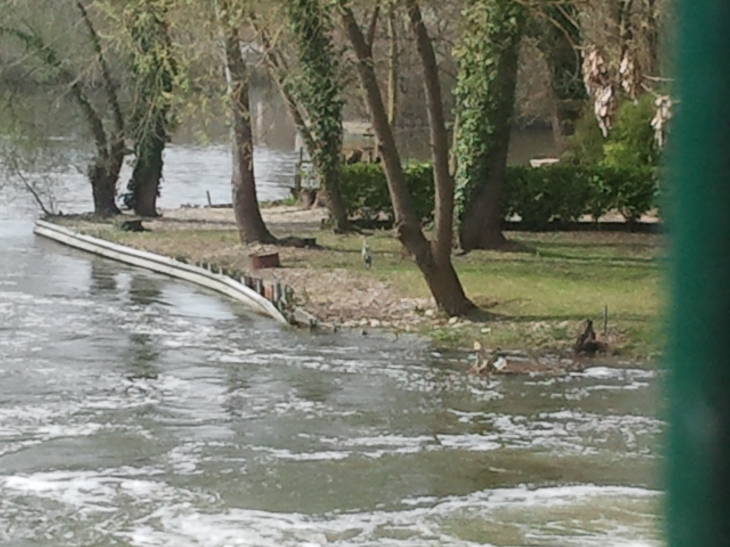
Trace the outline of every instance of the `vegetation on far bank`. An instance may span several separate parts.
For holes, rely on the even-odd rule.
[[[664,291],[661,270],[664,253],[664,237],[656,234],[593,232],[510,233],[510,239],[523,249],[515,252],[475,251],[453,259],[466,292],[479,308],[467,319],[450,319],[436,310],[421,274],[389,231],[376,231],[367,238],[375,262],[371,270],[364,270],[361,258],[362,235],[338,235],[311,226],[296,235],[316,237],[321,249],[279,249],[283,267],[274,273],[292,286],[301,302],[318,316],[326,315],[336,303],[337,311],[322,319],[358,328],[376,326],[426,334],[438,347],[468,349],[476,339],[487,348],[569,351],[585,319],[591,318],[602,333],[604,305],[608,307],[608,331],[611,350],[627,358],[650,358],[661,352],[663,345],[661,323]],[[134,233],[119,230],[119,222],[59,217],[58,221],[94,236],[173,257],[212,262],[230,268],[246,269],[246,255],[255,250],[240,245],[234,224],[201,226],[199,222],[171,228],[172,222],[149,223],[153,231]],[[402,300],[405,306],[395,306]]]

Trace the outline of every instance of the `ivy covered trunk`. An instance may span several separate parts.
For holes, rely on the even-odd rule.
[[[225,30],[225,47],[232,125],[232,202],[241,243],[259,242],[264,243],[275,243],[276,239],[269,231],[263,220],[258,203],[254,172],[253,151],[253,136],[250,118],[249,86],[249,76],[245,60],[241,52],[241,43],[238,26],[227,20]],[[227,9],[227,2],[221,2],[222,19],[231,14]]]
[[[372,53],[372,42],[367,41],[353,13],[344,0],[338,0],[343,26],[357,57],[357,68],[362,87],[365,93],[376,137],[381,147],[381,154],[395,216],[397,237],[401,243],[413,256],[439,308],[451,316],[466,314],[475,306],[466,296],[450,258],[450,240],[445,247],[442,241],[430,242],[421,230],[420,220],[416,214],[412,197],[408,189],[401,162],[374,69]],[[419,47],[432,48],[427,36],[419,35]],[[410,0],[409,11],[418,10],[417,2]],[[441,218],[451,226],[452,218]],[[426,78],[432,75],[426,67]],[[436,183],[443,184],[444,180],[437,178]],[[448,193],[448,186],[439,190]],[[449,252],[443,253],[444,247]]]
[[[137,214],[144,216],[157,216],[156,205],[163,168],[163,154],[172,123],[170,99],[177,70],[173,57],[168,25],[166,20],[169,0],[141,0],[129,4],[125,12],[126,23],[134,43],[132,70],[136,84],[132,121],[132,134],[134,141],[135,160],[132,176],[127,187],[131,194],[131,204]]]
[[[311,138],[308,142],[309,154],[323,190],[328,208],[334,220],[336,230],[345,231],[349,229],[348,215],[340,192],[340,169],[343,134],[342,121],[343,100],[340,93],[341,87],[338,77],[338,56],[333,46],[331,37],[332,25],[329,13],[319,0],[286,0],[286,11],[296,43],[302,73],[299,81],[291,82],[289,86],[305,111],[308,118],[308,131]]]
[[[469,0],[464,12],[465,27],[461,45],[457,52],[459,66],[456,91],[458,123],[456,141],[457,216],[460,222],[459,240],[463,250],[500,248],[505,242],[501,227],[501,202],[506,175],[506,166],[510,135],[510,127],[514,104],[518,64],[519,47],[526,20],[526,6],[511,0]]]

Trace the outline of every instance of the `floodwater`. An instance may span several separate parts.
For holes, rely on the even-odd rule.
[[[185,283],[71,250],[32,236],[32,210],[25,197],[0,205],[0,438],[0,545],[11,547],[40,546],[338,546],[633,546],[662,546],[659,442],[666,426],[657,417],[660,377],[653,369],[634,362],[594,368],[561,379],[501,378],[488,381],[466,375],[468,364],[462,356],[437,354],[424,341],[384,335],[314,334],[289,329],[252,314],[238,304]],[[172,147],[177,171],[167,171],[162,206],[204,202],[207,189],[218,202],[227,197],[227,183],[217,183],[211,173],[231,168],[220,148]],[[285,196],[292,156],[268,151],[258,157],[257,170],[270,172],[261,197]],[[68,212],[79,195],[81,209],[88,208],[88,188],[69,178],[61,207]]]

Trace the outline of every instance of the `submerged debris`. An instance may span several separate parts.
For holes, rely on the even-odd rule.
[[[492,374],[510,375],[519,374],[547,374],[552,375],[560,372],[560,367],[556,367],[557,363],[542,361],[528,352],[520,351],[508,351],[497,348],[493,351],[485,349],[479,342],[475,341],[473,347],[476,353],[475,362],[469,372],[489,378]]]

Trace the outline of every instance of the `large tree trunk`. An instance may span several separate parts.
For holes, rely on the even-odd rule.
[[[102,216],[112,216],[120,213],[116,201],[116,187],[125,156],[126,147],[124,142],[125,124],[119,100],[116,91],[116,85],[112,79],[109,65],[104,54],[100,37],[84,4],[81,0],[77,0],[76,4],[88,33],[101,71],[104,93],[108,101],[108,105],[112,112],[113,130],[109,139],[107,139],[102,120],[95,112],[88,101],[80,101],[88,103],[85,110],[89,124],[93,129],[97,146],[97,156],[89,167],[88,175],[92,188],[95,214]]]
[[[500,248],[506,242],[501,229],[501,201],[506,175],[506,166],[517,75],[519,47],[526,17],[526,9],[522,4],[508,0],[471,0],[465,12],[465,26],[456,93],[459,106],[457,144],[457,184],[459,195],[460,243],[463,250]]]
[[[341,144],[341,138],[337,146],[337,151],[333,154],[331,151],[333,147],[329,146],[330,151],[323,154],[327,156],[327,161],[316,160],[312,157],[314,168],[318,171],[321,182],[321,186],[325,191],[325,199],[326,205],[334,221],[335,231],[342,233],[351,229],[346,207],[340,191],[341,156],[340,158]]]
[[[159,188],[163,170],[163,154],[166,143],[165,124],[164,120],[159,120],[157,126],[158,132],[152,133],[145,133],[141,135],[135,145],[137,155],[132,174],[128,187],[132,192],[132,197],[135,213],[140,216],[151,217],[159,216],[156,210],[156,201],[159,195]]]
[[[94,162],[89,168],[88,176],[92,187],[92,191],[95,215],[104,217],[113,216],[119,214],[120,212],[116,204],[116,190],[117,176],[111,175],[105,167]]]
[[[161,154],[150,158],[146,161],[137,160],[134,167],[130,185],[133,190],[132,197],[135,213],[140,216],[147,217],[155,217],[159,216],[156,209],[156,201],[159,195],[159,186],[162,174],[162,159]]]
[[[408,0],[407,6],[412,28],[416,37],[417,47],[424,73],[424,84],[430,132],[430,139],[435,187],[435,231],[433,244],[436,261],[445,263],[450,260],[453,236],[454,193],[455,189],[454,179],[450,171],[449,160],[449,137],[446,128],[438,66],[430,37],[423,21],[422,16],[417,0]]]
[[[450,259],[450,252],[443,253],[442,242],[437,239],[434,245],[426,239],[422,231],[412,203],[412,198],[407,188],[399,154],[384,105],[373,66],[372,43],[366,40],[352,12],[343,0],[339,4],[344,28],[358,59],[357,68],[361,83],[365,91],[375,133],[381,148],[381,154],[388,182],[388,186],[395,214],[397,236],[401,243],[414,257],[438,306],[449,315],[462,315],[473,309],[473,304],[467,299]],[[418,5],[412,1],[409,9],[418,11]],[[448,193],[448,188],[442,188],[438,191],[443,194]],[[429,49],[431,43],[426,35]],[[444,184],[443,178],[437,183]],[[419,42],[419,47],[426,45]],[[446,164],[448,174],[448,157]]]
[[[232,202],[241,243],[276,243],[276,239],[269,231],[263,220],[258,203],[254,172],[253,151],[253,136],[250,118],[249,86],[249,77],[247,67],[241,52],[241,41],[237,26],[229,23],[226,31],[225,46],[232,124]]]
[[[105,217],[121,214],[116,202],[117,191],[116,187],[125,155],[125,148],[123,138],[119,133],[113,137],[109,155],[100,148],[98,155],[88,168],[88,177],[91,184],[94,206],[94,215]]]
[[[163,155],[172,123],[169,97],[173,90],[173,84],[177,69],[174,59],[167,20],[168,4],[165,0],[145,0],[138,3],[129,3],[125,12],[126,24],[135,43],[135,50],[132,63],[132,72],[135,78],[136,87],[134,97],[133,129],[135,160],[132,176],[127,187],[132,194],[132,206],[138,215],[152,217],[158,216],[156,209],[156,201],[159,194],[163,165]]]
[[[329,10],[318,0],[287,0],[285,7],[296,43],[298,57],[302,72],[301,85],[291,88],[294,96],[301,104],[309,119],[308,128],[311,140],[308,150],[325,196],[326,204],[332,216],[337,231],[346,231],[350,229],[346,208],[340,192],[340,169],[343,134],[342,121],[343,100],[340,93],[341,87],[338,77],[337,54],[330,35],[332,25]]]
[[[500,143],[493,146],[489,158],[484,159],[481,168],[484,177],[477,185],[470,199],[463,216],[460,228],[459,239],[461,247],[466,252],[476,249],[501,249],[507,241],[502,232],[502,210],[501,203],[506,176],[506,167],[509,144],[509,124],[507,130],[503,132],[495,133],[495,138],[500,139]]]

